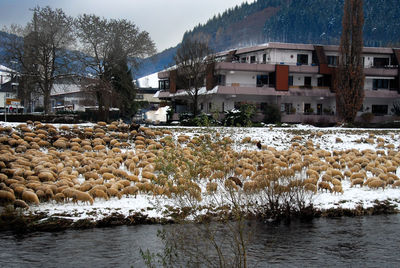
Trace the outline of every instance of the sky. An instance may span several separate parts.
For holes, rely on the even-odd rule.
[[[60,8],[68,15],[75,17],[81,14],[94,14],[101,17],[117,19],[126,19],[131,21],[137,25],[141,31],[148,31],[159,52],[170,47],[177,45],[181,41],[185,31],[190,30],[200,23],[204,24],[211,18],[219,13],[223,13],[226,9],[231,8],[246,2],[251,3],[255,0],[149,0],[0,0],[0,29],[6,26],[13,24],[25,25],[32,17],[32,12],[29,10],[36,6],[44,7],[49,6],[53,8]]]

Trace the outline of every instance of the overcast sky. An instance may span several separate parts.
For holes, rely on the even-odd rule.
[[[59,8],[63,9],[65,13],[74,17],[82,13],[93,14],[103,17],[116,19],[121,18],[127,19],[133,22],[142,30],[149,32],[150,36],[156,44],[158,51],[177,45],[180,42],[185,31],[191,29],[200,23],[204,23],[215,15],[244,2],[252,3],[255,0],[146,0],[0,0],[0,22],[1,28],[5,25],[16,24],[25,25],[32,17],[32,12],[28,10],[38,5],[42,7],[49,5],[53,8]]]

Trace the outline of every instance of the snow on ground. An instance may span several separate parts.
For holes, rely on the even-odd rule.
[[[235,141],[233,148],[237,151],[246,150],[257,150],[255,144],[240,142],[246,137],[250,137],[254,141],[260,141],[263,146],[273,147],[279,150],[287,150],[291,145],[294,136],[302,136],[302,143],[308,140],[313,140],[314,146],[328,151],[354,149],[361,151],[366,149],[387,151],[387,148],[377,148],[377,142],[369,143],[367,141],[371,134],[375,135],[374,140],[379,137],[384,139],[386,144],[392,144],[397,152],[400,144],[400,129],[364,129],[334,128],[319,128],[302,125],[296,125],[289,127],[239,128],[226,128],[218,127],[208,128],[178,127],[163,127],[172,131],[175,139],[182,134],[192,137],[208,133],[213,136],[219,133],[222,137],[227,136]],[[140,194],[136,197],[112,198],[108,201],[96,200],[93,205],[67,203],[63,204],[52,202],[43,203],[38,206],[31,206],[29,212],[36,213],[43,212],[56,216],[75,219],[88,219],[97,220],[116,212],[127,216],[139,212],[152,218],[162,218],[166,206],[173,206],[177,204],[176,200],[172,200],[164,197],[155,196],[148,194]],[[372,190],[367,187],[350,187],[349,179],[342,182],[344,194],[318,193],[313,197],[313,203],[316,208],[325,209],[342,207],[352,209],[361,204],[365,208],[372,207],[375,200],[385,201],[389,199],[400,208],[400,189],[385,188],[385,190]],[[214,201],[205,196],[201,204],[208,205]],[[8,123],[0,122],[1,126],[15,126],[19,123]],[[398,168],[396,176],[400,175]],[[94,124],[85,124],[86,127]],[[57,127],[61,125],[53,124]],[[204,184],[201,189],[204,190]],[[337,142],[340,138],[341,142]]]

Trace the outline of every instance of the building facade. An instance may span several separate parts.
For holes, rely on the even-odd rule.
[[[225,111],[240,107],[244,103],[254,104],[258,108],[260,121],[263,108],[267,105],[275,105],[280,108],[282,122],[294,123],[309,122],[337,122],[336,111],[336,99],[333,87],[334,72],[339,60],[339,47],[305,44],[268,43],[268,44],[223,52],[216,55],[216,62],[212,68],[207,68],[205,87],[201,89],[201,96],[198,109],[206,113],[218,113],[221,118]],[[363,59],[365,79],[364,87],[365,91],[364,102],[356,120],[362,120],[361,115],[365,113],[373,113],[373,121],[379,122],[392,120],[396,113],[396,105],[400,100],[400,84],[399,75],[400,49],[363,47]],[[184,89],[177,88],[176,77],[176,69],[158,73],[159,83],[159,98],[170,99],[176,113],[188,111],[187,103],[188,97]]]

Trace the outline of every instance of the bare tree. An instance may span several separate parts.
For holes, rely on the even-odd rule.
[[[364,97],[364,79],[362,55],[363,41],[363,27],[364,23],[363,6],[363,0],[346,0],[344,4],[344,12],[342,24],[342,33],[340,45],[340,52],[339,65],[337,69],[335,81],[336,99],[336,105],[339,116],[346,122],[353,122],[358,112],[362,105]]]
[[[199,91],[204,85],[207,67],[210,64],[214,61],[214,57],[211,55],[212,51],[207,44],[200,41],[187,39],[180,46],[177,51],[175,58],[176,63],[179,82],[181,87],[184,88],[187,93],[190,97],[193,104],[192,111],[194,117],[196,117],[198,113],[198,107]]]
[[[43,96],[44,100],[44,110],[47,115],[50,111],[50,94],[54,83],[59,79],[67,77],[71,75],[71,55],[66,49],[74,42],[73,29],[73,21],[72,17],[68,16],[60,9],[53,10],[48,6],[43,8],[37,7],[33,8],[33,18],[25,27],[13,25],[3,30],[9,33],[5,39],[1,41],[1,45],[6,52],[4,60],[14,64],[13,68],[19,71],[23,79],[24,90],[25,96],[30,96],[30,92],[36,92]]]
[[[98,80],[95,87],[91,87],[95,94],[99,105],[99,113],[103,116],[103,120],[107,120],[110,102],[106,99],[111,95],[110,89],[113,92],[112,79],[107,73],[109,67],[115,66],[121,59],[125,59],[134,69],[138,68],[138,59],[155,54],[155,46],[149,35],[146,31],[140,31],[135,24],[126,20],[109,20],[93,15],[83,14],[76,19],[77,35],[81,42],[82,50],[85,54],[81,59],[82,65],[86,67],[84,75],[90,73]],[[119,57],[112,56],[116,46],[118,46],[119,52]]]

